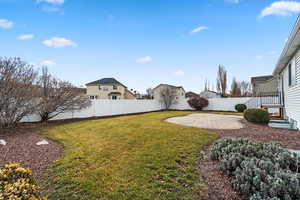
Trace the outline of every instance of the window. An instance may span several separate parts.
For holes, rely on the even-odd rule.
[[[108,91],[109,90],[107,86],[99,86],[99,90]]]
[[[117,96],[112,96],[112,100],[117,100]]]
[[[288,67],[288,80],[289,86],[291,86],[295,85],[296,81],[296,73],[295,66],[294,62],[293,62],[289,64]]]
[[[117,90],[119,88],[115,85],[113,85],[113,90]]]

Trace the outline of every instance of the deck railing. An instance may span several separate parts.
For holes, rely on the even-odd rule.
[[[282,93],[278,91],[274,92],[263,92],[257,93],[257,94],[252,96],[252,99],[251,99],[246,103],[247,107],[251,108],[252,107],[258,107],[263,108],[261,107],[283,106],[283,102]]]

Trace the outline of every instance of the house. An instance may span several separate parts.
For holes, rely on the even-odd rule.
[[[114,100],[125,99],[136,99],[135,94],[130,91],[127,87],[115,79],[113,78],[103,78],[86,84],[87,90],[86,88],[86,93],[90,98],[91,99],[110,99]]]
[[[257,91],[265,93],[273,90],[278,93],[276,96],[268,95],[259,98],[260,107],[264,108],[269,109],[279,108],[280,116],[284,118],[289,124],[289,128],[300,128],[300,18],[299,16],[296,22],[288,39],[273,71],[272,77],[267,78],[258,84],[262,84],[261,86],[257,87]],[[272,126],[277,127],[284,126],[282,125],[276,125],[272,122]]]
[[[206,90],[206,91],[201,92],[199,96],[207,99],[212,98],[220,98],[223,96],[221,94],[210,90]]]
[[[278,88],[281,93],[282,102],[283,108],[283,112],[284,118],[288,120],[292,123],[295,128],[300,128],[300,18],[299,16],[287,41],[283,50],[280,56],[276,66],[273,72],[273,76],[277,77],[278,84]]]
[[[278,81],[276,77],[272,75],[267,75],[269,76],[261,76],[253,77],[251,78],[252,90],[252,94],[255,96],[263,95],[262,96],[270,94],[273,92],[277,92],[278,90]]]
[[[161,92],[167,88],[169,88],[175,91],[175,99],[184,99],[185,97],[185,91],[183,87],[181,86],[175,86],[167,84],[160,84],[154,88],[153,91],[153,98],[158,100],[161,99]]]

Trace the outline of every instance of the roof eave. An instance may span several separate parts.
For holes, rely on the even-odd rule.
[[[283,50],[281,54],[274,70],[273,73],[274,76],[278,74],[286,67],[288,63],[292,58],[295,54],[298,49],[299,49],[300,45],[300,15],[299,15],[295,24],[292,30]]]

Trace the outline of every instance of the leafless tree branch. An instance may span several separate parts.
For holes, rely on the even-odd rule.
[[[164,106],[166,110],[170,109],[171,106],[177,103],[177,99],[176,98],[178,94],[177,95],[177,91],[175,87],[169,86],[165,86],[161,88],[159,94],[160,101]]]
[[[35,84],[37,76],[37,72],[33,68],[32,66],[22,61],[18,58],[0,58],[0,127],[5,128],[14,126],[25,116],[33,113],[37,104],[37,88]]]
[[[39,95],[40,103],[37,109],[42,121],[46,121],[62,113],[70,111],[74,111],[89,107],[91,103],[89,99],[80,89],[75,87],[71,83],[54,78],[48,71],[47,67],[43,67],[41,77],[40,75],[38,83],[39,89]]]

